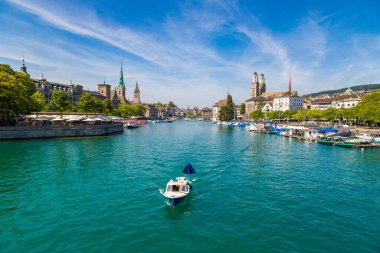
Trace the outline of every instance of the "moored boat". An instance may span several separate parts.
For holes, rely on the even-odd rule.
[[[128,129],[140,128],[139,127],[139,125],[138,124],[128,123],[123,125],[125,126],[124,127]]]
[[[324,138],[326,139],[321,139],[317,141],[317,143],[325,145],[334,145],[334,140],[331,138]]]
[[[174,206],[178,204],[184,200],[193,188],[192,187],[191,182],[188,178],[184,177],[177,177],[176,179],[172,179],[167,183],[165,191],[163,195],[168,199],[170,205]],[[189,162],[183,170],[184,175],[185,174],[194,174],[195,170],[191,164]]]

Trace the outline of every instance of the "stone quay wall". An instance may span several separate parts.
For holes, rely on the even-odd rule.
[[[0,140],[24,139],[45,138],[75,137],[96,136],[106,135],[121,132],[123,131],[123,123],[114,123],[116,124],[92,125],[79,125],[69,126],[65,125],[59,126],[20,126],[4,127],[0,127]]]

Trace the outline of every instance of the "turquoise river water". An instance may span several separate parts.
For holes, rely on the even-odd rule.
[[[127,130],[122,134],[103,137],[0,142],[0,252],[204,252],[380,252],[380,150],[360,150],[326,146],[273,136],[250,133],[242,129],[230,129],[205,122],[190,122],[178,121],[170,124],[153,124],[137,129]],[[194,190],[184,202],[175,207],[168,206],[160,193],[169,179],[180,175],[187,162],[191,162],[197,171],[195,175]]]

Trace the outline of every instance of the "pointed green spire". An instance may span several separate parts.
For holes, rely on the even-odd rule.
[[[121,60],[121,64],[120,75],[119,86],[124,86],[123,73],[122,65],[122,61]]]

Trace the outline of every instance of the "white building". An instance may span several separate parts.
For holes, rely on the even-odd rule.
[[[273,105],[273,110],[276,111],[277,111],[298,110],[303,109],[304,98],[298,96],[284,95],[282,96],[278,96],[274,98]]]
[[[337,100],[335,103],[335,108],[340,109],[347,108],[351,108],[355,106],[360,102],[361,102],[361,98],[347,98],[349,99]]]
[[[271,102],[267,102],[262,108],[262,112],[264,113],[266,112],[273,111],[273,103]]]

